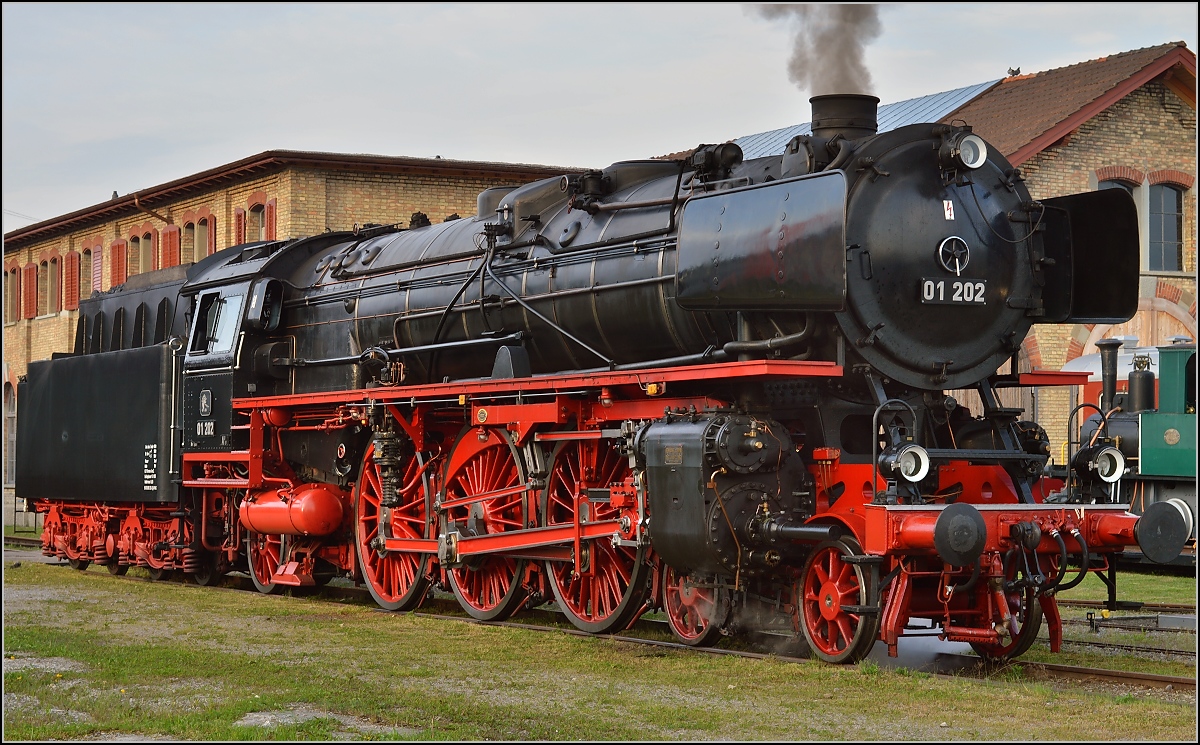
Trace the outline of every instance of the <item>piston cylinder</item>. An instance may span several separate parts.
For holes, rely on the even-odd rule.
[[[298,487],[252,493],[242,503],[239,509],[240,522],[246,529],[265,534],[310,535],[328,535],[340,526],[346,510],[347,495],[331,485],[322,483],[309,483]]]

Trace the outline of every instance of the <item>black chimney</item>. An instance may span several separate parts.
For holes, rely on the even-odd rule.
[[[1118,350],[1123,344],[1122,340],[1109,338],[1096,342],[1100,354],[1102,381],[1102,394],[1099,404],[1102,411],[1107,411],[1113,408],[1116,391],[1116,386],[1118,370]]]
[[[876,134],[878,129],[877,116],[879,99],[873,96],[860,94],[831,94],[811,97],[810,102],[812,109],[811,129],[814,136],[831,138],[838,133],[847,139],[856,139]]]

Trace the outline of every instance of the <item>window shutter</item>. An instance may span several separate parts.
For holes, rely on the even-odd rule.
[[[211,255],[216,252],[217,240],[217,222],[215,216],[210,215],[207,219],[208,229],[208,240],[207,255]]]
[[[246,242],[246,213],[244,209],[236,208],[234,216],[235,220],[234,233],[234,244],[239,245]]]
[[[65,310],[76,310],[79,304],[80,264],[80,253],[71,250],[64,258],[63,266],[64,272],[63,297]]]
[[[29,264],[24,267],[22,271],[23,275],[23,304],[21,317],[27,319],[36,317],[38,301],[37,294],[38,285],[37,268],[36,264]]]
[[[264,207],[264,215],[266,238],[268,240],[275,240],[277,236],[276,231],[276,199],[270,199],[265,202]]]
[[[126,252],[127,242],[124,240],[117,240],[111,246],[110,269],[110,288],[124,283],[127,277],[126,272]]]
[[[162,257],[161,264],[162,268],[177,266],[180,262],[181,240],[181,232],[178,226],[171,225],[164,228],[162,235]]]

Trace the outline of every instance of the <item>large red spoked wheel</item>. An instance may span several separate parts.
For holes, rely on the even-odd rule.
[[[458,440],[447,465],[443,504],[457,500],[480,498],[468,504],[446,507],[446,518],[465,537],[514,531],[528,527],[525,481],[526,475],[517,451],[505,432],[488,429],[482,440],[476,430],[468,428]],[[448,571],[451,589],[466,613],[479,620],[502,620],[512,615],[526,599],[527,592],[523,586],[527,562],[494,554],[468,558],[464,564]]]
[[[847,537],[839,540],[823,542],[814,549],[803,570],[800,596],[802,629],[813,651],[824,661],[837,664],[857,662],[869,653],[877,639],[881,614],[852,611],[848,606],[860,608],[868,603],[868,577],[862,565],[846,562],[845,557],[859,554],[861,550],[855,539]]]
[[[585,569],[577,576],[574,562],[548,561],[545,566],[551,587],[559,606],[576,627],[591,633],[604,633],[625,628],[636,616],[645,601],[651,568],[645,559],[645,547],[613,546],[609,536],[584,542],[582,549],[586,552]],[[630,471],[627,460],[607,442],[592,440],[564,442],[556,452],[542,503],[543,522],[546,526],[573,525],[578,505],[585,509],[584,522],[595,522],[619,518],[620,510],[605,502],[584,502],[588,488],[601,488],[623,481]]]
[[[428,482],[421,470],[422,462],[418,454],[407,458],[405,467],[399,469],[397,489],[399,504],[390,508],[382,505],[383,488],[379,466],[374,460],[374,444],[365,453],[361,475],[355,493],[355,534],[360,566],[369,591],[379,606],[390,611],[406,611],[416,609],[425,598],[430,585],[427,575],[429,555],[416,552],[386,551],[384,541],[388,538],[427,539],[429,530],[429,512],[426,499]]]
[[[712,582],[702,583],[694,582],[692,577],[679,574],[668,565],[663,565],[663,604],[670,628],[678,639],[687,645],[700,647],[713,645],[719,640],[721,629],[728,618],[731,605],[729,593],[726,588],[714,586]]]
[[[278,591],[279,585],[271,581],[271,578],[281,565],[284,548],[282,536],[249,532],[247,539],[247,556],[250,576],[258,591],[264,594],[272,594]]]
[[[1007,592],[1005,596],[1010,616],[1008,627],[1008,641],[992,644],[971,641],[971,646],[981,658],[991,661],[1002,661],[1015,658],[1027,651],[1037,639],[1042,623],[1042,610],[1040,601],[1032,588]],[[1017,574],[1014,567],[1007,572],[1010,580]],[[1010,563],[1015,566],[1016,561]]]

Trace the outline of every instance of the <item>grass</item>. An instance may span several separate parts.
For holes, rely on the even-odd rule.
[[[5,740],[76,739],[104,732],[200,740],[335,739],[348,731],[354,739],[683,740],[1000,740],[1030,729],[1029,711],[1051,714],[1037,717],[1037,737],[1049,740],[1185,740],[1196,731],[1196,705],[1139,695],[1124,698],[1074,689],[1065,692],[1016,676],[985,683],[882,668],[869,660],[854,667],[788,663],[654,649],[612,641],[385,613],[359,603],[226,592],[172,583],[140,583],[111,578],[101,567],[80,573],[56,566],[25,564],[4,570]],[[236,724],[253,712],[288,712],[298,708],[313,718],[269,727]],[[443,600],[430,610],[446,612]]]
[[[1197,600],[1197,586],[1195,570],[1186,575],[1176,570],[1145,570],[1136,572],[1117,570],[1117,599],[1170,604],[1189,604],[1195,607]],[[1077,586],[1059,595],[1063,600],[1108,600],[1108,589],[1102,580],[1093,573],[1089,573],[1086,579]]]

